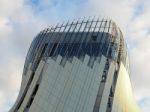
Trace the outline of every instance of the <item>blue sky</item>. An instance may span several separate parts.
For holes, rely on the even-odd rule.
[[[141,107],[144,112],[149,112],[150,108],[150,74],[149,76],[150,71],[149,67],[150,67],[149,59],[150,55],[150,51],[149,47],[150,41],[150,20],[149,22],[150,14],[150,0],[0,0],[0,50],[1,54],[0,57],[1,61],[0,66],[0,112],[7,112],[11,107],[15,101],[17,97],[19,91],[21,80],[23,67],[26,55],[31,42],[35,35],[41,30],[51,25],[55,25],[58,21],[59,22],[76,19],[80,17],[97,16],[101,15],[111,17],[118,25],[121,29],[128,44],[129,51],[130,55],[131,73],[131,80],[132,82],[134,95],[137,102]]]

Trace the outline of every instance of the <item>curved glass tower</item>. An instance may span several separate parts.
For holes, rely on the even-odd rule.
[[[139,109],[136,104],[132,95],[132,88],[130,82],[130,75],[128,55],[126,44],[125,44],[122,33],[118,27],[115,22],[110,19],[102,18],[90,18],[88,19],[80,19],[76,21],[69,22],[56,25],[48,28],[40,32],[34,39],[31,45],[28,53],[26,59],[24,67],[20,92],[16,102],[10,111],[11,112],[139,112]]]

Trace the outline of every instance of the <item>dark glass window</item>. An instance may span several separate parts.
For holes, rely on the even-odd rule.
[[[58,43],[54,43],[53,47],[50,53],[50,56],[54,56],[53,55],[56,49]]]
[[[96,35],[92,35],[92,40],[95,41],[97,40],[97,36]]]

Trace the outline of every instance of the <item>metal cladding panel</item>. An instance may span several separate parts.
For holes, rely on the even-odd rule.
[[[115,64],[116,63],[112,62],[111,61],[109,71],[108,72],[106,81],[102,96],[102,99],[101,100],[99,112],[106,112],[108,103],[109,96],[112,84],[115,71]]]
[[[16,106],[17,106],[21,99],[21,97],[24,92],[27,85],[27,83],[29,79],[29,78],[31,75],[32,71],[30,70],[28,70],[27,73],[26,77],[25,75],[22,75],[22,79],[23,79],[21,83],[21,86],[19,94],[17,99],[14,105],[11,109],[10,112],[13,112],[14,111]]]
[[[117,99],[121,100],[123,99],[116,97],[120,93],[115,92],[115,87],[120,92],[118,81],[120,75],[117,75],[118,71],[120,72],[118,68],[121,62],[122,62],[128,73],[130,73],[129,69],[128,54],[126,45],[124,41],[122,33],[115,23],[111,19],[105,18],[92,18],[85,18],[70,22],[59,24],[45,29],[38,34],[34,39],[29,49],[24,66],[22,81],[20,92],[17,100],[10,112],[48,112],[100,112],[111,112],[113,102],[113,109],[118,102]],[[114,93],[118,94],[114,97]],[[113,112],[117,112],[115,109]]]
[[[41,75],[42,70],[45,62],[43,61],[41,61],[35,73],[35,77],[34,77],[33,81],[32,81],[28,91],[26,94],[26,95],[18,111],[19,112],[23,112],[23,111],[25,108],[29,100],[32,95],[31,95],[38,80],[40,75]]]
[[[139,108],[137,106],[132,93],[132,89],[129,76],[128,72],[127,72],[125,67],[124,67],[123,63],[121,63],[118,75],[118,78],[115,91],[113,104],[112,108],[112,112],[140,112]]]
[[[49,112],[92,112],[98,89],[101,79],[101,75],[102,75],[106,60],[106,59],[103,55],[100,63],[95,63],[93,68],[88,67],[86,63],[88,61],[89,57],[87,55],[83,62],[82,62],[78,59],[74,57],[72,63],[68,62],[67,62],[65,66],[63,67],[58,63],[52,59],[49,58],[47,62],[47,67],[46,71],[42,75],[43,77],[40,84],[39,89],[30,108],[29,112],[40,112],[44,111]]]

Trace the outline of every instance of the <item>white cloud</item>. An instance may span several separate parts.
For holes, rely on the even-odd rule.
[[[141,100],[139,104],[140,104],[140,106],[144,108],[143,111],[144,112],[149,112],[150,99],[148,98],[143,98],[143,100]]]
[[[23,63],[22,64],[22,59],[21,59],[14,57],[13,58],[8,56],[7,58],[6,56],[4,61],[1,61],[0,68],[1,68],[0,71],[0,75],[1,73],[0,78],[0,107],[1,105],[0,111],[3,112],[7,112],[10,107],[11,106],[7,104],[10,104],[12,105],[12,101],[13,103],[16,99],[16,93],[18,93],[20,87],[21,79],[21,75],[20,75],[22,71]]]
[[[130,59],[131,65],[131,72],[134,91],[134,92],[136,99],[139,103],[144,100],[146,96],[147,100],[147,102],[149,102],[150,94],[150,86],[149,88],[150,82],[150,74],[149,76],[150,71],[149,66],[150,68],[149,60],[148,62],[150,55],[150,51],[149,47],[150,41],[150,32],[149,34],[150,27],[150,23],[148,19],[150,16],[149,12],[150,10],[149,6],[150,2],[148,2],[148,0],[142,2],[143,12],[136,16],[130,21],[128,29],[129,32],[128,33],[129,38],[128,39],[129,43],[131,43],[130,55],[131,61]],[[145,103],[141,106],[144,112],[150,112],[147,110],[150,110],[150,106],[149,103]],[[140,2],[139,4],[141,5]]]
[[[27,52],[27,50],[31,41],[37,32],[39,32],[42,27],[47,25],[44,22],[38,18],[36,18],[30,6],[26,5],[25,5],[23,0],[0,0],[0,50],[1,54],[0,57],[1,61],[0,66],[0,112],[7,112],[12,106],[16,99],[19,91],[21,82],[22,72],[25,56]]]

